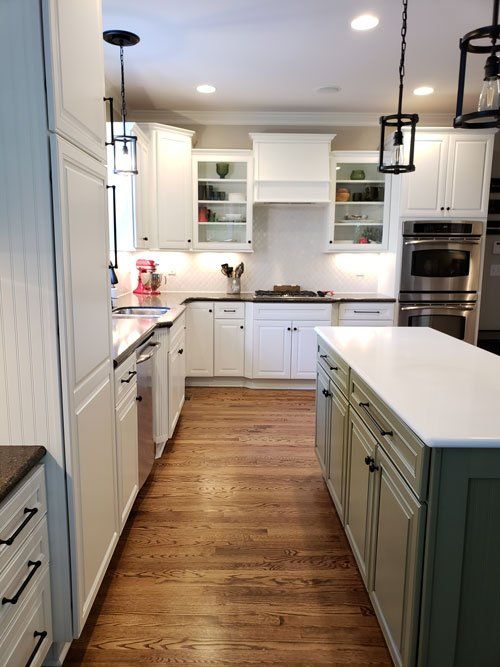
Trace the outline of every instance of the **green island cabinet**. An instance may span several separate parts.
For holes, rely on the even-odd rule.
[[[394,662],[405,667],[487,667],[500,665],[500,449],[474,448],[431,448],[426,446],[322,339],[318,338],[317,376],[316,453],[324,479],[347,536]]]

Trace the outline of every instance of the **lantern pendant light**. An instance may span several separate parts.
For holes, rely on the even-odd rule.
[[[136,45],[140,40],[139,36],[131,32],[122,30],[108,30],[103,33],[103,37],[105,41],[120,48],[121,90],[121,120],[123,128],[122,134],[118,135],[112,135],[112,141],[114,149],[114,173],[119,174],[137,174],[137,137],[126,133],[126,113],[127,115],[125,92],[124,69],[124,47]]]
[[[380,117],[381,133],[378,172],[396,174],[415,171],[414,158],[415,131],[419,118],[417,114],[403,114],[402,109],[404,86],[407,19],[407,10],[408,0],[403,0],[401,39],[401,52],[399,68],[399,82],[398,105],[397,113]],[[386,140],[386,130],[391,131],[394,127],[393,145],[388,162],[384,162],[384,152]],[[408,160],[405,164],[405,159],[402,127],[410,127],[410,144],[408,152]]]
[[[499,0],[493,0],[493,16],[492,21],[493,25],[479,28],[468,33],[460,39],[460,63],[456,110],[456,116],[453,123],[455,128],[480,129],[500,127],[500,61],[496,53],[500,50],[500,44],[496,43],[500,36],[500,27],[498,23],[499,9]],[[485,75],[477,106],[477,111],[463,114],[463,102],[466,77],[467,53],[484,54],[489,53],[484,68]],[[491,44],[480,43],[489,39]]]

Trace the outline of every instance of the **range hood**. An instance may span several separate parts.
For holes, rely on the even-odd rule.
[[[253,141],[254,161],[254,204],[305,204],[326,205],[331,203],[330,192],[331,177],[330,170],[330,157],[331,143],[336,135],[332,134],[263,133],[249,133]]]

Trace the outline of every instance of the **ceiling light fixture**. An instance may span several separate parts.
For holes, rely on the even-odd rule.
[[[413,94],[419,96],[425,96],[430,95],[434,92],[434,88],[430,86],[422,86],[418,87],[413,90]]]
[[[363,31],[370,30],[374,28],[379,24],[379,20],[376,16],[369,14],[364,14],[354,18],[351,22],[351,28],[358,31]]]
[[[498,23],[499,7],[499,0],[493,0],[493,10],[492,25],[476,29],[466,34],[460,41],[460,62],[456,109],[456,114],[453,125],[457,128],[480,129],[500,127],[500,61],[497,53],[500,49],[500,45],[496,43],[500,36],[500,27]],[[477,111],[463,114],[463,102],[466,77],[467,53],[484,54],[489,53],[484,68],[485,74],[477,105]],[[492,42],[490,44],[481,43],[483,40]]]
[[[211,94],[216,92],[216,87],[212,85],[208,84],[201,84],[196,87],[197,92],[204,94]]]
[[[127,111],[125,93],[124,68],[124,56],[123,51],[124,47],[136,45],[140,40],[139,36],[131,32],[123,30],[108,30],[103,33],[103,39],[108,43],[115,46],[119,46],[120,50],[121,86],[121,112],[123,131],[121,135],[114,136],[113,123],[113,118],[111,118],[111,142],[114,152],[114,173],[137,174],[137,158],[136,147],[137,137],[131,135],[127,135],[126,128],[126,117]]]
[[[401,51],[399,69],[399,80],[398,109],[396,114],[389,115],[380,117],[381,131],[378,172],[396,174],[415,171],[415,166],[413,161],[414,155],[415,135],[416,125],[419,119],[418,114],[403,114],[402,109],[404,86],[407,19],[407,12],[408,0],[403,0],[401,39]],[[388,164],[384,162],[385,134],[387,128],[394,128],[393,145]],[[408,153],[408,162],[404,164],[403,127],[410,127],[410,145]]]

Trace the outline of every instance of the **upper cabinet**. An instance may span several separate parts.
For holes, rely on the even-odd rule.
[[[415,146],[415,172],[403,175],[402,180],[400,215],[404,217],[438,217],[453,218],[487,217],[489,188],[494,134],[456,131],[451,131],[417,132]]]
[[[378,151],[334,151],[331,155],[332,193],[332,214],[329,228],[328,251],[374,251],[379,252],[387,248],[390,206],[390,191],[391,181],[390,177],[378,172]]]
[[[151,179],[152,165],[152,154],[150,137],[147,131],[143,131],[135,124],[132,129],[132,134],[137,137],[137,164],[138,174],[132,177],[132,202],[134,215],[133,228],[135,249],[147,249],[154,246],[156,242],[156,235],[152,219],[152,210],[151,201],[153,192]]]
[[[331,134],[251,133],[254,153],[254,203],[321,203],[328,204],[330,200],[330,152],[331,142],[335,136]]]
[[[154,200],[158,233],[158,249],[187,250],[192,247],[192,141],[193,132],[167,126],[154,125],[155,165]]]
[[[46,7],[44,13],[44,26],[48,87],[51,93],[48,97],[49,129],[57,133],[103,162],[106,160],[105,137],[104,71],[101,8],[101,0],[43,0]]]
[[[210,151],[206,150],[193,150],[193,246],[195,250],[227,250],[243,252],[252,250],[253,174],[253,160],[251,151],[243,150]]]

